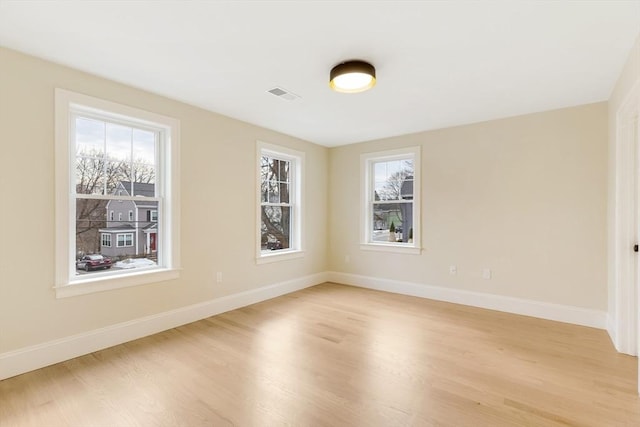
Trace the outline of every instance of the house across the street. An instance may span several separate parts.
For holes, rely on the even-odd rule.
[[[107,227],[99,229],[102,254],[111,257],[120,257],[140,255],[154,255],[157,250],[157,236],[158,202],[147,198],[155,197],[155,184],[124,181],[120,181],[116,187],[115,194],[127,197],[132,196],[141,198],[137,200],[110,200],[106,206]]]

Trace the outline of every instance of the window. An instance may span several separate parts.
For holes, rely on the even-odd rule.
[[[257,187],[258,205],[257,220],[258,228],[257,263],[268,262],[302,256],[302,210],[301,195],[304,154],[286,148],[258,142],[258,183]]]
[[[363,191],[362,222],[363,226],[361,235],[362,249],[394,251],[399,252],[420,253],[420,151],[418,146],[410,148],[362,155],[362,177]]]
[[[133,245],[133,233],[121,233],[117,234],[117,239],[116,246],[119,247],[132,247]]]
[[[171,118],[56,88],[56,293],[58,298],[178,278],[179,260],[179,182],[178,178],[179,122]],[[109,204],[117,202],[125,204],[143,203],[156,207],[160,214],[154,244],[157,250],[157,267],[137,272],[133,269],[114,269],[92,272],[76,272],[76,260],[82,256],[103,251],[102,255],[117,259],[122,256],[145,255],[143,245],[136,244],[134,224],[114,225],[114,210],[109,209]],[[116,233],[116,246],[112,245],[111,234]],[[134,210],[129,210],[129,220],[133,222]],[[123,213],[119,211],[117,220],[122,221]]]
[[[156,211],[149,211],[149,217],[150,221],[156,222],[158,219],[158,212]]]

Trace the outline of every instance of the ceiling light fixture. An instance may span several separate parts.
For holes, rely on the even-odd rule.
[[[366,62],[358,60],[350,60],[337,65],[330,71],[330,87],[337,92],[348,93],[356,93],[368,90],[376,84],[376,79],[375,68],[370,64]]]

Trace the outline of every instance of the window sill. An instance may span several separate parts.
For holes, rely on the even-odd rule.
[[[123,275],[102,275],[95,277],[79,279],[66,284],[55,286],[56,298],[63,298],[89,294],[128,287],[136,286],[177,279],[180,275],[180,269],[154,268],[155,269],[133,272]]]
[[[386,252],[408,254],[419,255],[422,249],[418,247],[412,246],[408,246],[393,244],[389,244],[381,243],[379,244],[373,243],[360,244],[360,250],[375,251]]]
[[[298,250],[292,250],[288,251],[271,251],[275,253],[259,254],[256,260],[256,264],[262,264],[283,261],[304,257],[304,251]]]

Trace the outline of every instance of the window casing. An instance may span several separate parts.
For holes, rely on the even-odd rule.
[[[133,245],[133,233],[118,233],[116,237],[116,247],[132,247]]]
[[[374,250],[419,254],[421,238],[420,215],[420,147],[411,147],[403,149],[363,154],[361,158],[361,181],[362,185],[361,216],[361,249]]]
[[[303,181],[304,153],[265,143],[259,141],[257,145],[257,245],[256,259],[258,263],[278,261],[303,256],[302,219],[302,196],[301,192]]]
[[[134,221],[134,212],[131,210],[129,210],[128,215],[128,220],[130,221]]]
[[[56,88],[56,267],[55,290],[58,297],[72,296],[177,278],[180,263],[179,242],[179,122],[174,119],[123,105]],[[116,236],[116,245],[112,244],[108,228],[122,225],[112,223],[115,211],[106,209],[107,204],[114,201],[125,203],[150,202],[158,205],[159,217],[157,236],[157,267],[125,270],[112,269],[88,274],[77,274],[75,264],[77,257],[89,253],[97,253],[106,248],[116,252],[119,247],[129,247],[135,244],[135,231]],[[125,254],[103,254],[115,261]],[[141,194],[136,185],[140,187],[151,190]],[[117,218],[122,221],[122,212]]]

